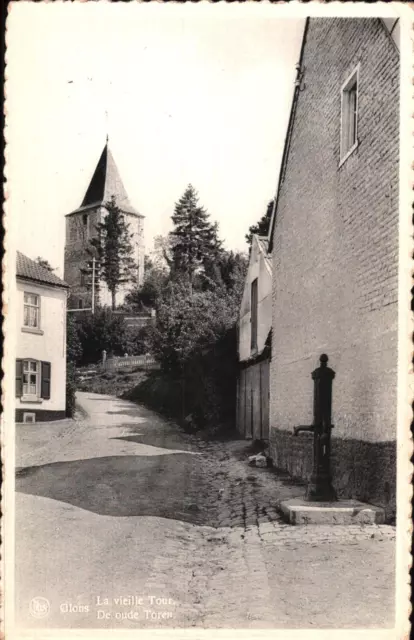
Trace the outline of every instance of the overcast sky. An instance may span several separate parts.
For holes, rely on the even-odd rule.
[[[17,229],[17,247],[31,257],[46,257],[63,275],[64,215],[80,205],[108,133],[111,149],[133,206],[145,216],[146,249],[151,250],[154,235],[170,231],[174,204],[191,181],[213,220],[218,220],[221,234],[228,248],[245,249],[244,235],[265,211],[268,200],[274,196],[289,113],[304,19],[282,19],[273,4],[259,10],[259,5],[233,5],[230,13],[223,4],[186,5],[79,3],[18,3],[12,6],[8,24],[8,128],[6,133],[10,207]]]

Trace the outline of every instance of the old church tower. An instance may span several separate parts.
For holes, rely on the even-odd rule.
[[[107,141],[80,207],[74,211],[66,215],[66,233],[64,267],[64,279],[70,286],[69,308],[91,308],[91,275],[88,271],[88,266],[92,260],[89,251],[91,239],[97,236],[97,226],[104,218],[107,212],[106,203],[115,195],[117,205],[123,213],[129,226],[129,231],[132,236],[133,255],[137,268],[137,284],[142,284],[144,276],[144,216],[137,212],[130,203],[113,157]],[[111,297],[105,283],[101,280],[95,298],[95,302],[103,306],[111,304]],[[117,306],[122,304],[132,284],[126,284],[119,287],[116,297]]]

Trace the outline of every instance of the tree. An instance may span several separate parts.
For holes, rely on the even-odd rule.
[[[169,294],[164,297],[158,311],[156,324],[149,336],[152,353],[160,363],[165,380],[165,388],[175,390],[164,398],[162,393],[157,406],[165,405],[168,411],[186,423],[187,418],[196,426],[207,426],[217,428],[223,420],[228,424],[234,408],[234,398],[238,368],[237,363],[236,323],[240,306],[240,297],[235,288],[228,291],[225,287],[218,287],[214,290],[189,292],[183,282],[170,282],[167,289]]]
[[[117,205],[115,197],[113,195],[111,199],[106,205],[107,213],[103,221],[97,225],[98,237],[91,240],[92,249],[91,254],[95,253],[100,263],[100,275],[110,291],[112,299],[112,310],[114,310],[116,305],[116,294],[121,284],[134,281],[137,268],[132,256],[133,250],[131,241],[132,235],[129,231],[129,226],[126,221],[124,214]]]
[[[151,339],[150,337],[153,329],[152,325],[146,325],[139,327],[126,327],[124,333],[123,349],[125,353],[136,356],[145,354],[151,349]]]
[[[216,291],[196,292],[190,295],[187,288],[181,283],[171,283],[168,297],[164,300],[160,306],[155,327],[152,336],[152,351],[161,363],[165,370],[181,372],[186,363],[205,349],[213,345],[236,321],[238,309],[233,300],[221,290]]]
[[[43,257],[38,256],[36,259],[36,262],[42,267],[46,269],[51,272],[55,271],[55,267],[54,269],[50,264],[47,259],[41,258]]]
[[[174,229],[171,233],[172,272],[174,277],[183,277],[189,285],[190,294],[192,293],[195,275],[205,265],[208,260],[217,255],[221,248],[221,244],[218,237],[218,225],[210,222],[208,213],[198,203],[198,195],[191,183],[176,204],[173,217]]]
[[[154,237],[154,249],[151,256],[151,259],[154,265],[162,269],[171,269],[173,265],[173,256],[172,251],[173,239],[170,234],[166,235],[167,236],[158,235]]]
[[[144,273],[148,270],[152,269],[154,265],[153,260],[150,255],[145,255],[144,258]]]
[[[228,251],[223,255],[219,263],[220,267],[220,272],[223,283],[227,290],[235,299],[237,305],[240,304],[243,292],[248,265],[248,258],[246,254],[239,252]]]
[[[269,229],[274,205],[274,200],[272,200],[268,203],[266,212],[261,218],[258,223],[249,227],[249,233],[245,237],[247,242],[250,247],[252,243],[252,235],[256,234],[264,236],[268,234]]]
[[[126,326],[121,316],[112,314],[111,310],[103,308],[104,309],[97,309],[94,314],[79,314],[76,320],[77,324],[77,330],[82,349],[82,364],[96,363],[101,360],[103,350],[107,351],[108,357],[110,354],[117,355],[123,355],[125,352],[125,336]]]
[[[125,299],[125,304],[139,311],[151,309],[157,309],[162,298],[164,290],[169,280],[169,273],[166,269],[162,269],[153,265],[152,267],[146,270],[143,284],[131,290],[127,295]]]
[[[213,290],[218,287],[222,287],[226,291],[233,294],[236,288],[238,292],[244,288],[244,279],[246,274],[248,261],[247,257],[244,253],[221,250],[215,258],[208,261],[205,266],[205,270],[203,276],[203,290]]]

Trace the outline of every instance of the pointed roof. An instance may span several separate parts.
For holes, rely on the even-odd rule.
[[[136,216],[143,217],[134,208],[131,204],[122,181],[117,167],[107,141],[98,162],[80,207],[68,215],[87,209],[93,206],[103,205],[110,200],[115,195],[117,204],[122,211]]]

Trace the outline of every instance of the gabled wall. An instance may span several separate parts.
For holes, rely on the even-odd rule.
[[[245,281],[245,285],[241,304],[239,322],[239,357],[240,361],[247,360],[252,356],[262,352],[271,327],[272,311],[272,280],[271,271],[264,254],[259,247],[259,242],[256,236],[253,236],[252,247],[249,265]],[[251,283],[258,277],[258,331],[257,350],[253,353],[251,349]]]
[[[285,176],[280,189],[273,240],[273,332],[271,378],[270,436],[275,462],[297,476],[309,477],[312,465],[311,439],[304,434],[295,439],[291,435],[294,426],[312,423],[313,385],[310,374],[317,367],[320,354],[326,352],[336,375],[333,392],[333,450],[332,467],[335,488],[344,496],[356,496],[382,504],[392,511],[395,499],[395,466],[397,351],[399,85],[399,55],[379,19],[310,19],[303,55],[304,76],[299,94]],[[341,87],[359,63],[358,147],[341,166],[340,159]]]

